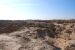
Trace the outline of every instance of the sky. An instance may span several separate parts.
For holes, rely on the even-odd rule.
[[[31,20],[39,19],[44,20],[57,19],[75,19],[75,0],[0,0],[0,20],[22,20],[33,19]]]

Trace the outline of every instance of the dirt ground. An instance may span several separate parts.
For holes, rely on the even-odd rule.
[[[25,20],[27,21],[18,21],[20,20],[16,21],[2,20],[0,22],[0,50],[75,50],[75,21],[73,20],[56,20],[50,21],[52,20],[48,21],[44,21],[38,20],[33,21],[27,20],[29,21]]]

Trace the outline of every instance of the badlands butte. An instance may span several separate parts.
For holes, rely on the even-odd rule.
[[[0,20],[0,50],[75,50],[75,20]]]

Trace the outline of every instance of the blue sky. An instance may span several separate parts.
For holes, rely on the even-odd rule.
[[[44,20],[49,19],[47,20],[52,19],[75,19],[75,1],[73,0],[0,0],[0,19],[9,20],[20,20],[33,19],[46,19]]]

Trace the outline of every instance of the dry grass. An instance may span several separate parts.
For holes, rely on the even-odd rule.
[[[75,33],[75,21],[73,20],[55,20],[51,21],[47,20],[48,21],[42,21],[38,20],[32,21],[28,20],[30,21],[0,21],[0,50],[74,50],[75,48],[75,35],[74,37]]]

